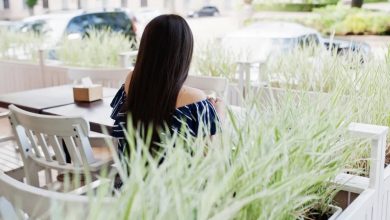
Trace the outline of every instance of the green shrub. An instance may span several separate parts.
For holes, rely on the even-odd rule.
[[[323,8],[319,9],[315,9],[314,12],[319,14],[319,16],[309,19],[299,21],[306,25],[311,26],[317,29],[326,34],[332,34],[334,30],[336,35],[359,34],[387,34],[390,30],[390,15],[384,12],[378,12],[366,10],[364,9],[352,8],[344,6],[330,6]]]
[[[300,2],[295,2],[288,0],[276,0],[272,1],[262,0],[258,0],[253,2],[255,10],[260,11],[290,11],[295,12],[293,11],[309,12],[313,10],[314,8],[323,7],[327,5],[330,5],[337,4],[338,0],[303,0]]]
[[[119,55],[120,53],[133,50],[135,42],[126,37],[122,34],[113,32],[109,30],[89,30],[89,36],[82,39],[71,39],[65,38],[60,42],[60,46],[57,50],[58,59],[66,65],[86,67],[120,67],[120,62]]]
[[[114,201],[109,208],[99,203],[103,195],[112,197],[112,191],[106,189],[104,195],[98,191],[98,196],[92,197],[91,210],[82,210],[88,213],[88,219],[262,219],[280,219],[287,220],[306,219],[318,206],[321,213],[325,212],[335,193],[338,189],[329,183],[337,174],[343,171],[362,172],[360,162],[364,160],[365,141],[356,139],[348,135],[347,126],[351,121],[388,125],[390,104],[387,100],[390,95],[390,84],[389,65],[383,60],[367,57],[362,64],[361,54],[351,53],[344,56],[338,56],[321,48],[298,48],[280,57],[273,57],[262,70],[270,81],[280,80],[279,87],[286,88],[284,96],[265,99],[262,92],[248,90],[247,96],[243,107],[247,110],[238,115],[229,111],[222,127],[222,133],[210,139],[201,135],[196,138],[177,134],[167,138],[162,145],[163,152],[153,158],[148,149],[150,141],[132,128],[128,129],[130,152],[126,165],[119,170],[124,182],[122,191],[114,193]],[[72,212],[60,208],[51,214],[54,219],[73,219],[78,212],[77,207],[72,207]],[[282,79],[293,79],[295,91],[291,90],[291,84]],[[324,92],[313,98],[307,91]],[[159,163],[163,157],[164,163]]]
[[[42,46],[44,42],[42,37],[32,32],[17,32],[11,31],[5,28],[0,28],[0,59],[15,60],[21,60],[37,62],[38,60],[38,51]]]
[[[285,97],[277,101],[261,102],[257,97],[262,94],[254,93],[254,98],[248,98],[245,106],[248,111],[237,117],[233,112],[229,113],[222,133],[211,140],[200,135],[196,138],[185,137],[181,135],[170,137],[162,145],[164,152],[153,158],[148,149],[149,144],[139,133],[130,128],[128,132],[130,137],[134,137],[130,143],[130,157],[126,162],[130,172],[120,169],[124,179],[124,185],[121,192],[117,193],[112,208],[106,208],[101,205],[92,205],[93,209],[89,210],[90,219],[244,219],[277,219],[290,220],[303,219],[320,206],[319,212],[325,212],[337,188],[328,183],[351,161],[350,155],[355,149],[356,140],[348,135],[346,128],[350,119],[350,113],[339,108],[331,108],[336,97],[312,100],[304,92],[295,99],[291,92],[287,92]],[[70,218],[77,210],[57,214],[56,218]],[[159,164],[161,157],[165,162]]]
[[[241,58],[241,53],[239,54],[234,53],[233,51],[227,48],[222,46],[219,42],[213,42],[212,41],[201,44],[195,50],[193,61],[193,66],[192,70],[195,74],[211,76],[224,77],[229,79],[233,79],[237,70],[237,61]]]

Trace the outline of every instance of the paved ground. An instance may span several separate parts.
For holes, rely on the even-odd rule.
[[[381,11],[390,12],[390,2],[383,2],[379,3],[367,3],[363,5],[363,9],[364,8],[372,10],[376,10]]]
[[[231,15],[227,15],[215,17],[199,18],[188,18],[187,20],[193,32],[194,38],[196,43],[214,39],[215,38],[221,37],[228,33],[239,29],[239,19],[233,14]]]
[[[237,30],[242,26],[240,21],[241,17],[239,13],[231,13],[223,16],[215,17],[199,18],[187,19],[188,22],[193,32],[195,40],[195,44],[199,44],[216,38],[221,37],[230,32]],[[390,36],[341,36],[336,38],[358,41],[368,43],[371,47],[373,52],[379,56],[383,56],[386,51],[390,43]],[[319,16],[313,13],[303,12],[258,12],[253,14],[253,18],[257,20],[279,20],[277,19],[286,20],[293,20],[299,18],[306,18],[314,16]],[[365,7],[374,8],[378,8],[382,7],[383,10],[390,10],[390,3],[375,3],[373,4],[366,4]]]

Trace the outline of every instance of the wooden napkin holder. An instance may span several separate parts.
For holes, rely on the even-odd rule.
[[[83,86],[83,85],[73,87],[73,91],[74,101],[77,102],[91,102],[102,99],[103,97],[103,89],[102,85],[98,85],[94,85]]]

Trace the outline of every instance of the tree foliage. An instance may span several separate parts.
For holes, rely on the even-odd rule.
[[[356,7],[361,8],[363,4],[364,0],[352,0],[351,2],[351,6],[354,7]]]
[[[32,8],[37,4],[38,0],[26,0],[26,5],[30,8]]]

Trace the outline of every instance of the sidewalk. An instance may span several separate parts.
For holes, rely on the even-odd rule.
[[[390,12],[390,2],[383,2],[379,3],[367,3],[363,4],[363,8],[373,10],[388,12]]]

